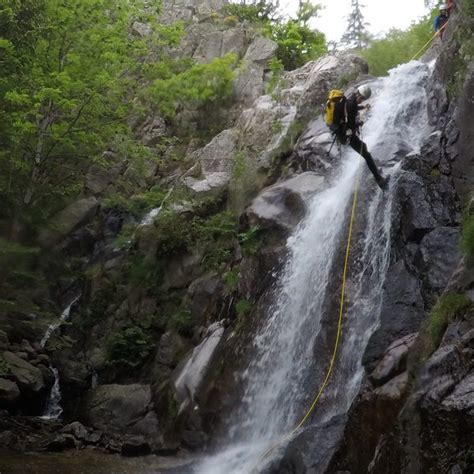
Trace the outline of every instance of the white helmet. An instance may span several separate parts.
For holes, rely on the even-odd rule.
[[[371,95],[371,88],[367,85],[361,85],[357,90],[360,95],[365,99],[369,99]]]
[[[446,4],[441,4],[439,7],[439,11],[447,11],[448,9],[448,5]]]

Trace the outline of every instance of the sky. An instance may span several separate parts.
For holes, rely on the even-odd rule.
[[[368,29],[371,34],[378,35],[388,31],[392,27],[403,29],[407,28],[413,20],[416,20],[428,12],[427,8],[424,5],[424,0],[363,0],[359,3],[366,6],[362,10],[366,20],[369,24]],[[351,0],[312,0],[312,3],[318,3],[326,7],[321,12],[319,17],[312,26],[325,33],[326,37],[328,41],[338,41],[345,31],[347,24],[347,17],[350,12]],[[298,4],[298,0],[280,0],[280,4],[284,10],[291,15],[297,10]]]

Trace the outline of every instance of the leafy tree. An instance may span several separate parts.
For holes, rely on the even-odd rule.
[[[320,56],[327,51],[325,36],[319,31],[312,29],[309,25],[310,21],[316,19],[321,8],[320,4],[313,4],[309,1],[300,1],[298,10],[295,18],[286,19],[278,14],[279,3],[271,0],[252,0],[247,2],[245,0],[238,4],[229,4],[224,8],[224,12],[233,15],[241,21],[247,21],[255,25],[261,25],[263,34],[278,44],[277,58],[283,65],[286,70],[291,70],[301,66],[307,62]]]
[[[14,235],[17,228],[36,227],[74,196],[81,193],[86,172],[93,163],[106,165],[102,157],[103,151],[109,148],[122,158],[138,162],[150,157],[150,151],[136,140],[129,125],[132,119],[144,114],[143,100],[151,96],[157,109],[170,117],[182,103],[198,105],[230,94],[236,56],[218,59],[209,65],[196,65],[190,60],[173,59],[169,54],[170,47],[177,46],[184,32],[183,24],[163,25],[157,21],[158,3],[142,0],[0,0],[0,68],[0,197],[3,203],[0,219],[10,222],[10,236]],[[136,21],[149,25],[149,34],[144,37],[134,33],[133,25]]]
[[[407,31],[403,31],[396,29],[392,29],[384,38],[377,40],[372,40],[367,48],[357,52],[368,61],[370,74],[381,76],[388,74],[388,70],[398,65],[406,62],[412,59],[415,54],[423,47],[432,35],[432,22],[435,12],[414,23]]]
[[[297,10],[296,19],[290,19],[286,21],[278,21],[267,25],[266,30],[266,35],[276,42],[278,46],[277,53],[277,58],[283,63],[285,70],[292,70],[302,66],[307,62],[316,58],[327,52],[327,48],[324,34],[316,30],[313,30],[309,25],[310,20],[315,19],[319,13],[320,5],[314,5],[310,2],[300,2],[298,12]]]
[[[369,38],[369,35],[367,29],[367,24],[364,19],[362,11],[363,5],[360,5],[359,0],[351,0],[352,10],[348,18],[348,22],[347,29],[341,40],[342,43],[350,47],[354,47],[361,48],[367,46]]]
[[[278,3],[273,3],[272,1],[260,0],[243,0],[239,3],[229,3],[223,7],[223,13],[234,16],[241,22],[248,22],[254,24],[269,22],[274,22],[279,20],[280,16],[278,12]]]

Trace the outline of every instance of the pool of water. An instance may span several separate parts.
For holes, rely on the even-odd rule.
[[[177,474],[183,474],[189,471],[192,460],[188,458],[176,458],[155,456],[151,455],[142,457],[129,458],[118,455],[108,454],[99,451],[86,449],[79,451],[69,451],[61,453],[17,453],[0,449],[0,474],[154,474],[158,473]]]

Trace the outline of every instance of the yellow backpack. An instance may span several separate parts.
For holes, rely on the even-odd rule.
[[[331,130],[335,131],[339,128],[341,124],[345,122],[345,106],[346,98],[342,90],[333,89],[329,93],[325,109],[325,121],[328,126]]]

